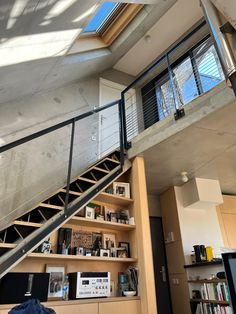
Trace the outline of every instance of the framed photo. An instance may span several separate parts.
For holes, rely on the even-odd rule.
[[[111,221],[111,214],[117,213],[116,212],[116,210],[112,208],[105,206],[104,207],[104,216],[106,221]]]
[[[92,207],[86,206],[85,209],[85,218],[91,219],[95,219],[95,209]]]
[[[108,249],[100,249],[100,256],[103,257],[110,257],[110,250]]]
[[[103,242],[102,245],[104,249],[111,249],[116,247],[116,235],[114,234],[103,233],[103,240],[102,238]]]
[[[126,249],[121,248],[117,248],[117,257],[120,258],[127,258],[128,256],[127,257],[127,253]]]
[[[114,195],[118,195],[118,196],[130,198],[130,184],[125,182],[113,182],[113,185]]]
[[[110,213],[110,221],[113,222],[117,222],[117,213]]]
[[[65,265],[59,265],[47,264],[46,267],[46,272],[50,274],[49,281],[48,295],[48,299],[51,300],[62,299],[63,295],[63,285],[64,277],[66,272],[66,268]]]
[[[130,250],[130,244],[127,242],[119,242],[119,248],[124,248],[126,250],[127,254],[126,258],[127,257],[131,257]]]

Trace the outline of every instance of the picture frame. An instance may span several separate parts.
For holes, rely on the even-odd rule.
[[[100,249],[100,257],[110,257],[110,250],[108,249]]]
[[[130,198],[130,184],[126,182],[113,182],[113,187],[114,195],[116,195],[122,197]]]
[[[128,256],[127,257],[127,252],[125,248],[118,248],[117,251],[117,257],[120,258],[127,258]]]
[[[49,280],[48,295],[48,300],[57,300],[62,299],[63,295],[63,283],[66,272],[66,265],[48,264],[46,264],[46,272],[50,274]]]
[[[109,249],[116,248],[117,244],[116,246],[116,235],[111,233],[112,234],[108,233],[103,233],[102,242],[103,249]]]
[[[116,213],[116,210],[112,208],[105,206],[104,207],[104,215],[105,221],[111,221],[111,214]]]
[[[127,257],[131,257],[130,250],[130,246],[129,242],[120,242],[118,243],[119,247],[120,248],[124,248],[125,249],[127,253]]]
[[[85,208],[85,218],[90,219],[95,219],[95,209],[93,207],[87,206]]]

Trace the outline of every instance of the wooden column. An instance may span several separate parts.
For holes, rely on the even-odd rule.
[[[141,304],[142,314],[157,314],[156,301],[155,286],[153,265],[153,261],[151,241],[150,231],[149,216],[147,194],[144,160],[143,157],[136,157],[132,164],[131,186],[132,188],[132,196],[134,200],[134,208],[136,227],[136,236],[138,257],[139,273],[139,291],[141,298]]]

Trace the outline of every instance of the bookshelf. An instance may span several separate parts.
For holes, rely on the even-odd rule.
[[[106,314],[116,311],[133,314],[156,314],[156,302],[152,260],[152,256],[149,221],[147,201],[147,195],[145,177],[144,162],[142,157],[136,157],[132,163],[132,167],[121,176],[117,181],[130,183],[132,198],[122,197],[104,192],[102,192],[91,201],[102,206],[108,206],[115,210],[128,209],[131,215],[134,219],[135,224],[127,224],[109,221],[92,219],[76,216],[66,223],[63,227],[86,232],[97,233],[111,233],[115,235],[117,244],[120,242],[128,242],[130,245],[131,257],[115,257],[70,255],[56,254],[57,250],[57,243],[58,231],[54,232],[50,238],[53,253],[31,253],[12,270],[15,272],[44,272],[48,264],[53,265],[64,265],[67,273],[73,272],[94,271],[109,271],[111,274],[111,278],[117,286],[119,272],[125,272],[129,266],[137,266],[139,271],[139,283],[138,296],[131,298],[114,296],[111,298],[97,299],[93,301],[89,299],[85,300],[67,301],[58,300],[56,304],[52,306],[59,314],[81,313]],[[16,220],[16,226],[27,227],[40,228],[40,221],[35,222],[31,222]],[[42,207],[46,207],[50,210],[60,211],[64,207],[51,204],[47,204],[41,203]],[[12,306],[8,305],[0,306],[0,314],[6,314]],[[0,248],[5,249],[14,247],[16,243],[0,243]],[[51,306],[50,301],[45,306]]]

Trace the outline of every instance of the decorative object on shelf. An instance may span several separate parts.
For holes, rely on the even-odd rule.
[[[130,244],[127,242],[119,242],[118,244],[120,248],[124,248],[125,249],[127,254],[126,253],[127,256],[125,257],[131,257],[130,250]]]
[[[206,248],[206,258],[208,262],[212,261],[214,257],[213,252],[213,251],[212,247],[208,246]]]
[[[123,291],[124,296],[129,297],[135,296],[136,295],[136,291]]]
[[[113,222],[117,222],[117,213],[110,213],[110,221]]]
[[[105,192],[109,194],[113,194],[113,188],[111,187],[109,187],[105,189]]]
[[[86,248],[84,252],[85,252],[85,256],[92,256],[92,250],[87,248]]]
[[[65,274],[65,269],[66,269],[65,265],[61,265],[47,264],[46,267],[46,272],[50,274],[49,280],[48,299],[54,300],[52,299],[62,299],[63,295],[63,282]]]
[[[40,249],[41,253],[43,253],[47,254],[51,253],[51,245],[50,241],[45,241],[41,244],[41,248]]]
[[[102,248],[102,234],[100,233],[92,233],[92,256],[99,256],[100,249]]]
[[[113,185],[114,195],[118,195],[118,196],[130,198],[130,184],[125,182],[113,182]]]
[[[93,207],[87,206],[85,208],[85,218],[90,219],[95,219],[95,209]]]
[[[129,287],[128,276],[127,274],[123,272],[119,272],[118,275],[118,292],[119,296],[123,296],[123,292],[125,291],[129,291]]]
[[[110,250],[108,249],[100,249],[100,256],[103,257],[110,257]]]
[[[69,299],[69,284],[68,275],[66,275],[64,276],[63,287],[63,292],[62,299],[66,301]]]
[[[117,257],[120,258],[127,258],[128,256],[127,257],[127,252],[125,248],[118,248],[116,249],[117,251]]]
[[[116,295],[115,281],[113,280],[111,280],[110,283],[110,295],[111,297],[115,297]]]
[[[105,206],[104,207],[104,216],[106,221],[111,221],[111,215],[112,213],[116,213],[116,210],[112,208]]]
[[[76,247],[88,248],[92,248],[92,232],[89,232],[81,230],[73,230],[72,237],[72,244],[73,248]]]
[[[135,221],[134,217],[130,217],[129,220],[129,224],[131,225],[135,225]]]
[[[70,228],[60,228],[58,232],[58,236],[57,251],[58,254],[62,254],[64,253],[65,255],[65,251],[62,253],[62,250],[65,249],[69,250],[70,247],[71,249],[72,233],[72,229]],[[67,253],[68,255],[68,250]]]
[[[116,235],[114,234],[103,233],[103,241],[102,245],[104,249],[108,249],[115,248],[117,246],[116,243]]]

